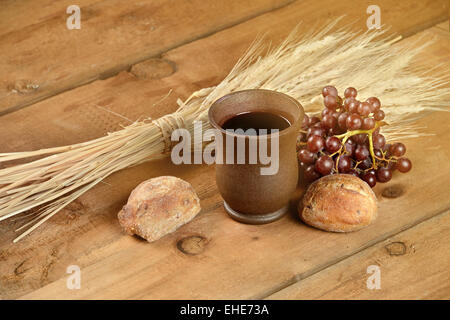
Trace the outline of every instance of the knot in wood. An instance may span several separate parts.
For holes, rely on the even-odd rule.
[[[399,197],[404,193],[404,189],[403,186],[399,185],[391,185],[393,186],[386,187],[382,192],[382,196],[386,198],[395,198]]]
[[[386,250],[388,251],[389,255],[394,256],[400,256],[405,254],[406,252],[406,245],[402,242],[394,242],[385,246]]]
[[[163,59],[157,58],[152,58],[132,66],[130,72],[135,76],[140,79],[146,80],[151,79],[161,79],[167,77],[171,75],[175,72],[176,68],[174,62]]]
[[[10,85],[9,89],[14,92],[16,93],[23,94],[28,94],[33,92],[39,89],[40,85],[32,82],[33,81],[27,80],[18,80],[13,83],[15,84]]]
[[[196,236],[198,235],[194,236],[189,236],[179,240],[177,243],[177,248],[182,252],[185,254],[190,255],[195,255],[199,254],[203,252],[208,242],[206,238],[202,236]]]

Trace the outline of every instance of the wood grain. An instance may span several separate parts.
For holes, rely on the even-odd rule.
[[[433,114],[422,120],[436,136],[408,141],[408,154],[414,161],[414,170],[408,175],[397,174],[391,184],[377,186],[376,192],[380,200],[380,219],[371,227],[356,233],[340,235],[322,232],[303,225],[295,216],[295,212],[272,224],[261,226],[250,226],[237,223],[226,217],[214,181],[214,168],[205,166],[175,166],[166,160],[149,163],[117,173],[78,200],[31,236],[16,245],[12,245],[13,230],[21,221],[0,223],[0,298],[15,298],[23,295],[27,298],[254,298],[265,297],[276,291],[418,223],[448,209],[450,190],[441,187],[450,177],[450,171],[446,161],[449,157],[448,115]],[[100,136],[126,122],[96,105],[118,112],[133,120],[141,116],[157,116],[174,110],[176,97],[184,98],[196,89],[218,83],[260,30],[269,30],[269,39],[280,40],[303,18],[314,19],[298,9],[302,4],[296,3],[291,6],[266,14],[234,27],[170,51],[161,57],[163,61],[156,61],[134,70],[136,74],[163,74],[163,78],[142,77],[128,72],[69,91],[0,118],[0,136],[9,144],[1,145],[1,151],[24,150],[76,142]],[[115,216],[131,191],[142,180],[165,174],[175,175],[191,182],[199,194],[203,210],[196,219],[179,230],[155,243],[149,244],[122,234]],[[420,35],[441,37],[439,42],[428,49],[426,62],[431,66],[436,61],[449,59],[450,43],[444,34],[438,34],[433,27]],[[82,269],[82,290],[66,289],[66,267],[77,263]],[[304,189],[300,187],[293,201],[294,206]],[[323,22],[327,15],[322,11],[316,15]],[[176,67],[173,73],[163,62]],[[440,167],[432,165],[440,161],[445,164]],[[174,91],[162,101],[172,87]],[[414,36],[404,41],[416,41]],[[423,193],[423,185],[427,185],[427,192]],[[424,151],[432,156],[423,157]]]
[[[268,297],[268,299],[450,299],[450,241],[450,211],[447,212],[426,221],[356,254],[334,265],[276,293]],[[367,279],[372,273],[368,274],[366,269],[372,265],[378,266],[380,270],[380,289],[367,289]]]
[[[81,30],[69,30],[66,26],[67,13],[66,8],[74,2],[66,1],[46,2],[27,1],[18,5],[14,2],[7,2],[2,11],[2,16],[7,16],[5,20],[0,20],[0,73],[2,77],[0,84],[0,113],[17,109],[58,93],[95,80],[109,77],[122,70],[127,70],[131,65],[193,40],[210,34],[287,4],[291,0],[268,0],[246,1],[245,6],[238,0],[222,1],[218,0],[210,1],[159,0],[153,1],[125,1],[115,0],[107,1],[85,0],[79,4],[81,12]],[[13,31],[6,27],[11,19],[15,19]],[[29,11],[36,12],[29,17],[20,13]]]
[[[12,32],[17,32],[26,27],[46,21],[48,21],[51,16],[59,15],[63,24],[69,15],[66,15],[66,8],[74,3],[73,1],[61,0],[55,5],[55,2],[51,0],[42,0],[38,1],[26,0],[21,1],[9,0],[2,0],[2,9],[0,12],[0,36]],[[103,0],[80,0],[75,3],[81,8],[86,7],[102,1]]]
[[[82,26],[80,30],[67,30],[65,22],[67,18],[66,9],[71,2],[67,0],[50,3],[46,0],[38,3],[30,0],[19,3],[7,0],[0,14],[0,86],[0,114],[13,111],[54,95],[98,79],[105,79],[129,68],[133,64],[158,55],[165,51],[196,39],[230,27],[248,19],[288,4],[291,0],[225,1],[183,1],[179,0],[165,1],[107,1],[85,0],[79,2],[82,14]],[[394,6],[390,0],[380,0],[377,4],[381,7],[383,24],[392,26],[391,31],[407,36],[445,19],[447,0],[430,0],[415,2],[400,0]],[[371,1],[350,2],[327,0],[319,1],[310,0],[293,2],[277,22],[285,25],[284,18],[297,17],[297,23],[303,20],[305,29],[322,24],[336,16],[347,15],[341,23],[355,23],[355,28],[365,28],[366,10]],[[249,30],[252,35],[269,30],[274,22],[269,19]],[[31,15],[21,15],[22,12],[31,12]]]
[[[1,275],[8,275],[24,261],[20,268],[29,269],[19,277],[13,276],[8,283],[4,278],[0,280],[12,292],[16,289],[23,290],[41,280],[42,288],[30,292],[23,298],[96,298],[207,299],[262,298],[370,246],[435,215],[449,208],[450,190],[442,187],[442,182],[450,178],[449,165],[439,168],[429,164],[449,157],[449,150],[426,149],[425,152],[432,152],[436,155],[427,159],[422,159],[423,145],[431,139],[427,137],[408,143],[408,156],[414,160],[414,170],[406,175],[396,174],[390,184],[376,186],[375,191],[380,201],[379,210],[379,219],[370,227],[355,233],[345,234],[326,233],[306,226],[295,217],[295,210],[279,221],[268,225],[252,226],[237,223],[227,217],[214,184],[212,168],[173,168],[167,163],[154,163],[127,170],[108,179],[105,185],[82,197],[79,205],[90,209],[64,213],[51,221],[45,228],[16,247],[3,246],[2,250],[8,259],[2,269]],[[189,181],[199,193],[203,210],[197,218],[174,233],[153,244],[146,243],[122,234],[114,216],[127,197],[126,188],[129,192],[144,174],[146,178],[163,174],[173,174]],[[81,290],[70,290],[66,288],[65,268],[71,264],[78,264],[82,270],[83,284]],[[179,250],[179,242],[192,237],[200,238],[202,247],[199,253],[191,255]],[[442,127],[449,118],[443,119],[442,115],[433,114],[422,122]],[[441,131],[436,132],[440,137],[430,141],[437,144],[450,138],[449,132]],[[60,238],[62,232],[65,236],[64,240]],[[428,191],[422,190],[425,184]],[[297,198],[292,201],[295,207]]]

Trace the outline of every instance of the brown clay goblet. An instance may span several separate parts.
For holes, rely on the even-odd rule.
[[[273,91],[258,89],[253,89],[230,93],[213,103],[209,110],[209,120],[213,128],[217,129],[218,135],[222,137],[223,144],[216,147],[216,182],[220,193],[224,200],[224,206],[228,214],[234,219],[241,222],[253,224],[269,223],[279,218],[288,211],[290,198],[295,190],[298,182],[298,165],[296,151],[296,141],[304,115],[304,111],[300,103],[288,95]],[[280,130],[278,134],[269,132],[265,135],[247,135],[234,133],[224,129],[223,125],[229,120],[241,114],[253,112],[262,113],[269,113],[284,118],[288,123],[287,128]],[[266,149],[273,162],[278,158],[278,169],[270,174],[262,174],[262,168],[276,167],[273,163],[269,164],[258,156],[256,161],[250,161],[250,153],[255,145],[255,138],[259,155],[262,140],[266,139]],[[245,144],[245,163],[237,163],[238,145],[238,139]],[[235,161],[230,164],[227,160],[227,154]],[[222,163],[217,159],[218,155],[222,159]],[[278,143],[278,148],[274,147],[276,142]]]

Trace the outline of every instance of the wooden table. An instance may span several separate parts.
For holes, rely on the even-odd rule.
[[[0,223],[0,298],[24,298],[219,299],[307,299],[450,298],[450,114],[441,112],[427,114],[419,123],[428,127],[423,133],[433,134],[406,141],[414,167],[410,174],[396,174],[390,183],[377,185],[374,189],[379,200],[379,218],[372,226],[358,232],[346,234],[327,233],[306,226],[297,219],[294,212],[271,224],[259,226],[240,224],[227,217],[215,184],[213,166],[175,166],[167,159],[143,164],[112,175],[18,244],[12,244],[15,228],[21,224],[20,219]],[[353,30],[365,30],[369,1],[276,1],[272,0],[184,1],[117,1],[81,0],[77,2],[81,9],[81,30],[66,29],[67,8],[73,1],[3,1],[0,14],[0,152],[22,151],[81,142],[119,129],[128,122],[105,109],[110,110],[132,120],[142,117],[157,117],[176,110],[176,98],[186,99],[193,91],[219,83],[257,35],[266,32],[274,44],[279,43],[301,20],[300,31],[322,26],[331,18],[346,14],[341,26],[351,21]],[[160,240],[150,244],[122,233],[116,215],[131,191],[141,181],[158,175],[175,175],[191,182],[201,198],[202,211],[192,222]],[[449,64],[450,42],[447,1],[378,0],[383,24],[392,26],[388,33],[396,33],[405,37],[398,45],[413,44],[421,37],[438,39],[414,64],[430,68]],[[68,265],[78,265],[81,269],[81,290],[69,290],[66,286]],[[370,265],[379,266],[381,274],[381,290],[369,290],[366,285]]]

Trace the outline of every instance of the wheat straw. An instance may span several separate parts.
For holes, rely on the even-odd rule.
[[[78,144],[26,152],[6,153],[0,154],[0,163],[15,160],[21,160],[36,156],[44,158],[0,170],[0,221],[25,212],[33,218],[16,231],[22,231],[27,228],[14,242],[20,240],[112,173],[122,169],[165,156],[170,148],[170,134],[174,128],[184,127],[193,132],[193,120],[203,121],[204,128],[208,127],[207,114],[209,106],[218,98],[231,92],[244,89],[261,88],[283,92],[299,100],[310,114],[322,109],[320,94],[321,87],[328,84],[334,85],[341,91],[348,86],[358,87],[359,97],[377,96],[381,98],[387,120],[393,124],[383,131],[389,139],[416,137],[419,133],[414,121],[428,110],[444,110],[450,95],[448,74],[433,77],[425,75],[425,70],[412,70],[411,63],[432,41],[421,38],[406,47],[393,45],[399,38],[386,37],[379,40],[383,31],[374,31],[358,34],[342,29],[331,32],[335,25],[331,24],[324,29],[299,37],[295,29],[278,48],[268,49],[261,38],[255,41],[222,82],[214,87],[205,88],[195,92],[185,101],[178,100],[179,109],[174,113],[153,121],[149,119],[135,122],[121,130],[97,139]]]

